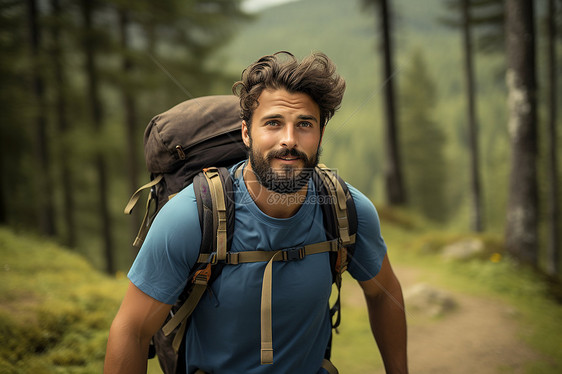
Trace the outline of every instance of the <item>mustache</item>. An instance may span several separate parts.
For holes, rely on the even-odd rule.
[[[289,149],[285,148],[271,151],[267,156],[267,160],[272,160],[274,158],[284,158],[289,156],[294,157],[296,157],[300,159],[307,160],[308,158],[306,154],[294,148]]]

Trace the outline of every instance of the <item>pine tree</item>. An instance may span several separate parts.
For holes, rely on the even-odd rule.
[[[51,171],[52,167],[50,151],[50,140],[48,134],[48,126],[46,105],[46,92],[44,71],[45,69],[44,37],[43,27],[41,27],[40,14],[37,0],[27,0],[29,35],[29,44],[31,63],[32,88],[31,90],[35,100],[34,110],[35,134],[35,143],[33,148],[36,152],[37,172],[38,177],[37,184],[37,192],[39,201],[38,210],[39,226],[42,234],[50,236],[56,236],[54,197],[52,175]]]
[[[559,271],[560,252],[559,229],[560,220],[559,211],[558,156],[557,140],[558,132],[556,127],[556,123],[558,118],[557,103],[558,94],[557,87],[557,62],[556,53],[557,27],[556,22],[557,8],[555,0],[548,0],[547,24],[548,62],[548,83],[549,87],[548,98],[548,132],[547,136],[549,145],[548,164],[548,180],[549,186],[548,199],[548,238],[546,262],[546,267],[547,273],[553,276],[557,275]]]
[[[466,112],[468,140],[470,156],[470,177],[471,213],[472,217],[471,222],[472,230],[479,232],[484,230],[482,196],[479,138],[479,127],[476,103],[475,55],[474,34],[485,26],[484,31],[480,33],[481,49],[486,50],[490,44],[498,45],[498,35],[503,37],[503,9],[499,0],[445,0],[446,7],[450,9],[451,19],[442,20],[448,25],[461,29],[464,61],[463,72],[466,88],[466,96],[467,108]]]
[[[407,203],[407,198],[404,186],[401,155],[401,151],[399,145],[399,131],[398,118],[396,108],[397,97],[395,93],[395,73],[393,64],[394,52],[392,37],[393,16],[390,10],[390,0],[363,0],[364,7],[371,7],[377,10],[380,31],[382,39],[382,50],[381,54],[383,71],[382,78],[384,85],[385,138],[385,166],[384,171],[385,187],[387,198],[387,202],[391,205],[403,205]]]
[[[417,49],[410,59],[410,64],[403,73],[403,77],[401,89],[401,121],[404,130],[401,137],[401,146],[404,156],[404,167],[405,183],[410,205],[413,209],[430,219],[442,222],[447,218],[447,210],[446,181],[447,166],[444,151],[446,140],[444,132],[434,118],[434,111],[437,99],[436,86],[431,76],[422,53]]]
[[[64,19],[65,13],[63,9],[65,4],[61,4],[61,0],[50,0],[50,13],[51,17],[50,24],[51,43],[50,48],[50,64],[53,72],[52,89],[54,92],[54,118],[56,125],[54,148],[62,148],[65,150],[58,153],[58,157],[53,161],[60,165],[61,181],[62,186],[63,204],[62,208],[64,225],[66,229],[64,244],[71,248],[75,247],[77,243],[77,229],[75,209],[75,197],[73,175],[71,165],[71,161],[67,155],[66,148],[68,146],[64,140],[71,128],[71,121],[69,120],[68,105],[68,88],[67,75],[64,70],[66,60],[65,52],[63,46]]]
[[[8,0],[0,0],[0,83],[0,138],[0,196],[0,225],[17,223],[36,227],[37,223],[34,218],[36,210],[30,183],[31,175],[23,166],[28,155],[29,146],[31,139],[27,132],[30,122],[27,113],[22,113],[20,108],[29,106],[27,87],[21,83],[26,82],[28,61],[25,51],[28,42],[26,16],[26,3]],[[24,195],[26,199],[20,199],[18,194]]]

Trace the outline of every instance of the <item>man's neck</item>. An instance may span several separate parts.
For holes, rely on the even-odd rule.
[[[300,190],[292,194],[285,194],[274,192],[261,185],[248,164],[243,173],[243,179],[251,197],[260,210],[267,215],[274,218],[289,218],[296,214],[304,202],[305,201],[308,189],[308,184],[306,185]]]

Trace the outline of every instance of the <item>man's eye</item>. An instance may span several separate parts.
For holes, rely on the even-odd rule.
[[[304,121],[306,122],[300,122],[298,126],[301,127],[305,127],[305,128],[314,126],[311,124],[313,123],[308,122]]]
[[[279,126],[279,122],[277,121],[269,121],[265,123],[267,124],[265,125],[270,126]]]

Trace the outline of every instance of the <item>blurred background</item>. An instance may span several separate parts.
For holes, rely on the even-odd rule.
[[[333,59],[348,84],[342,107],[328,125],[323,145],[322,162],[338,170],[344,179],[365,193],[376,205],[391,242],[406,251],[425,253],[459,238],[480,238],[485,245],[485,263],[505,261],[538,276],[529,282],[544,282],[555,290],[560,280],[561,225],[559,212],[562,175],[560,171],[560,97],[562,0],[463,0],[271,0],[163,0],[158,2],[145,0],[0,0],[0,223],[5,239],[0,242],[7,269],[9,256],[30,237],[79,255],[94,269],[118,277],[127,271],[137,252],[131,245],[140,224],[142,209],[137,208],[132,216],[124,216],[123,209],[133,191],[150,179],[144,165],[143,132],[152,117],[185,100],[204,95],[228,94],[243,69],[261,56],[285,49],[300,58],[319,50]],[[404,237],[417,238],[413,245],[399,241]],[[5,285],[3,300],[14,297]]]

